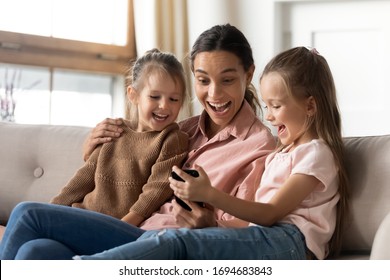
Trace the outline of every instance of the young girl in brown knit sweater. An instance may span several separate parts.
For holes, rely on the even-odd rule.
[[[52,203],[87,209],[110,215],[137,226],[159,208],[173,193],[169,186],[168,178],[174,165],[180,165],[187,155],[188,141],[188,136],[180,130],[175,121],[185,100],[186,90],[184,71],[182,65],[172,54],[153,49],[135,61],[128,77],[127,96],[130,103],[131,121],[123,120],[122,131],[123,136],[116,140],[102,145],[96,149],[86,162],[56,197],[51,200]]]

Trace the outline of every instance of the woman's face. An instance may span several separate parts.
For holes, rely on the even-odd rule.
[[[246,73],[239,58],[235,55],[226,51],[213,51],[211,52],[202,52],[196,55],[193,65],[194,65],[195,91],[198,99],[210,117],[210,122],[207,127],[210,138],[211,137],[228,125],[239,110],[242,104],[245,94],[245,90],[247,86],[251,81],[254,70],[254,66]]]

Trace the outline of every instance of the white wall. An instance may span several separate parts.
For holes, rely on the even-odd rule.
[[[338,0],[241,0],[188,0],[190,39],[191,44],[202,31],[216,24],[230,23],[238,27],[246,36],[252,46],[255,60],[256,68],[253,84],[258,88],[258,79],[266,63],[277,53],[288,48],[300,45],[309,46],[318,46],[330,65],[335,79],[342,119],[344,136],[358,136],[390,134],[390,128],[388,124],[389,115],[388,78],[390,71],[388,49],[390,38],[389,18],[390,10],[390,0]],[[329,39],[326,45],[312,38],[320,29]],[[296,25],[297,19],[292,18],[297,9],[304,11],[311,9],[305,14],[296,16],[301,23],[300,27]],[[350,40],[345,34],[353,34],[354,40]],[[310,40],[301,40],[306,36]],[[347,10],[339,10],[345,6]],[[376,36],[368,36],[374,32]]]
[[[189,36],[189,45],[192,46],[198,36],[204,31],[215,25],[229,23],[235,26],[242,31],[247,38],[252,47],[256,66],[256,72],[252,83],[258,88],[258,79],[261,72],[266,63],[274,54],[274,31],[275,27],[273,13],[274,15],[274,1],[244,0],[188,0]],[[200,106],[195,106],[195,113],[199,113],[201,109]]]
[[[242,31],[252,46],[256,65],[258,65],[258,70],[264,66],[266,61],[274,55],[274,31],[275,27],[274,22],[274,1],[242,0],[188,0],[188,7],[189,27],[190,35],[189,40],[192,44],[200,33],[216,24],[222,24],[229,23],[234,25]]]

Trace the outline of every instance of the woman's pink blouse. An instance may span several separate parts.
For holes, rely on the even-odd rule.
[[[229,125],[212,138],[208,139],[205,132],[205,123],[207,115],[204,111],[200,116],[192,117],[180,123],[181,129],[189,134],[190,138],[188,157],[183,166],[183,169],[191,169],[196,164],[200,166],[205,170],[209,177],[213,186],[225,192],[242,199],[249,200],[254,200],[254,195],[259,185],[264,170],[265,158],[275,147],[275,143],[274,138],[268,129],[254,113],[248,103],[244,101],[243,106]],[[146,230],[152,229],[173,228],[178,228],[172,213],[172,207],[171,200],[162,206],[159,211],[155,213],[140,226]],[[249,225],[220,210],[216,209],[215,212],[217,221],[220,227],[227,226],[225,221],[229,221],[229,227],[235,226],[238,227]]]

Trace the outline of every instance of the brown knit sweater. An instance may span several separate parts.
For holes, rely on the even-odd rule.
[[[121,219],[130,211],[147,218],[161,206],[173,193],[169,186],[168,178],[173,165],[181,166],[187,155],[188,143],[188,137],[185,133],[180,131],[176,123],[170,125],[161,132],[138,132],[131,130],[130,122],[126,121],[122,127],[124,131],[121,137],[112,142],[103,144],[95,150],[83,167],[78,170],[74,176],[55,198],[51,199],[52,203],[87,209],[107,214]]]

